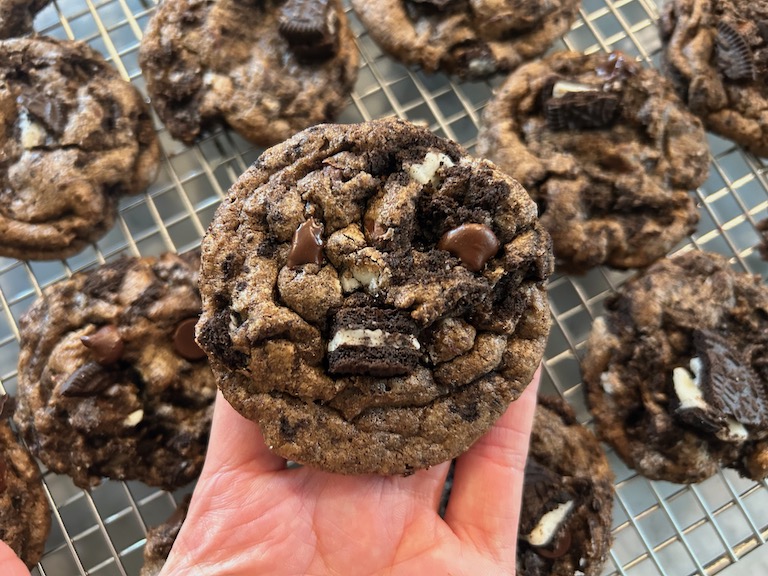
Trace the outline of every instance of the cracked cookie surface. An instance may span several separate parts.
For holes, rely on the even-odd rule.
[[[572,576],[577,573],[586,576],[598,576],[608,556],[612,540],[611,533],[614,477],[602,448],[594,435],[578,422],[571,407],[559,398],[540,396],[535,414],[525,475],[517,556],[517,572],[522,576]]]
[[[85,488],[99,484],[102,477],[125,480],[134,479],[167,489],[177,488],[196,478],[202,467],[209,432],[216,386],[204,353],[194,342],[194,327],[200,312],[201,302],[197,286],[199,253],[181,255],[167,254],[158,257],[124,258],[51,285],[20,320],[18,405],[14,418],[31,451],[53,471],[70,475],[76,485]]]
[[[7,396],[0,394],[0,540],[7,544],[31,569],[42,557],[51,522],[50,508],[43,487],[39,468],[27,450],[17,439],[8,423],[12,410],[13,400]]]
[[[418,65],[428,72],[444,72],[468,79],[477,79],[513,70],[522,63],[541,55],[568,29],[578,16],[579,0],[553,0],[545,2],[530,2],[526,0],[352,0],[352,6],[375,41],[387,52],[404,63]]]
[[[50,259],[70,256],[105,234],[114,222],[120,196],[142,192],[154,178],[159,163],[159,146],[148,109],[139,92],[86,43],[36,37],[0,41],[0,114],[4,119],[0,163],[0,255],[23,259]]]
[[[644,272],[626,283],[606,303],[606,315],[595,322],[582,368],[590,409],[594,415],[597,435],[612,445],[627,464],[650,478],[683,483],[698,482],[714,474],[719,466],[732,467],[748,477],[758,481],[768,475],[768,291],[759,277],[735,272],[723,256],[694,251],[657,262]]]
[[[768,70],[768,3],[764,0],[667,0],[661,11],[660,29],[663,46],[662,69],[675,85],[681,97],[692,111],[700,117],[708,130],[730,139],[757,155],[768,156],[768,84],[764,81]]]
[[[644,267],[666,254],[683,238],[694,231],[699,217],[690,191],[707,178],[709,156],[705,133],[699,120],[687,111],[668,83],[655,71],[643,68],[619,52],[584,55],[573,52],[560,52],[521,67],[509,77],[485,109],[476,150],[522,183],[540,207],[542,223],[552,235],[558,270],[580,273],[600,264],[621,268]]]
[[[551,242],[536,218],[536,207],[520,185],[487,162],[473,159],[457,145],[406,122],[388,119],[355,125],[322,125],[308,129],[264,153],[238,180],[217,212],[204,240],[201,273],[203,314],[197,328],[198,341],[208,354],[225,397],[240,413],[258,422],[270,447],[283,457],[337,472],[402,474],[446,460],[463,451],[490,426],[527,385],[541,357],[550,324],[545,284],[552,267]]]
[[[140,63],[153,106],[172,136],[190,145],[208,128],[221,124],[227,125],[254,144],[267,146],[281,141],[307,126],[333,120],[345,104],[357,77],[358,53],[341,1],[270,0],[255,2],[251,0],[180,0],[160,4],[148,25],[140,49]]]

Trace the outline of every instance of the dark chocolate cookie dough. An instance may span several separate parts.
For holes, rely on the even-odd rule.
[[[606,315],[595,322],[582,367],[585,385],[598,436],[612,445],[627,464],[650,478],[683,483],[698,482],[716,473],[718,465],[734,468],[747,477],[758,481],[768,474],[768,290],[759,277],[735,272],[723,256],[694,251],[658,262],[622,286],[618,293],[606,302]]]
[[[464,78],[482,78],[498,73],[509,72],[524,62],[542,54],[563,34],[568,30],[578,15],[580,0],[554,0],[534,2],[527,0],[352,0],[352,5],[374,40],[387,52],[404,63],[418,65],[428,72],[442,71]]]
[[[137,480],[171,490],[196,478],[201,469],[206,448],[216,389],[214,379],[204,354],[194,341],[194,328],[201,306],[197,285],[199,253],[182,255],[166,254],[160,257],[123,258],[50,286],[21,319],[18,396],[15,420],[31,451],[53,471],[70,475],[78,486],[85,488],[99,484],[102,477]]]
[[[305,0],[175,0],[162,3],[149,23],[140,48],[140,63],[154,107],[172,136],[190,145],[211,125],[226,124],[255,145],[270,145],[282,141],[297,131],[317,123],[333,120],[346,102],[357,76],[358,53],[340,0],[309,1]]]
[[[240,413],[258,422],[271,449],[286,458],[336,472],[402,474],[449,459],[468,448],[526,387],[542,355],[550,324],[545,284],[552,265],[550,238],[537,221],[536,207],[520,185],[485,161],[473,159],[458,145],[408,123],[389,119],[354,125],[323,125],[310,128],[264,153],[235,183],[216,215],[203,242],[201,277],[203,314],[197,328],[198,341],[207,352],[225,397]]]
[[[140,193],[154,179],[159,159],[159,147],[148,109],[139,92],[86,43],[38,37],[0,41],[0,115],[3,119],[0,149],[0,255],[23,259],[50,259],[70,256],[105,234],[113,224],[120,195]]]
[[[23,36],[33,31],[33,21],[36,14],[49,4],[51,0],[0,0],[0,39]]]
[[[43,487],[39,468],[24,446],[17,440],[7,421],[13,411],[13,400],[4,394],[0,394],[0,539],[8,545],[31,569],[42,557],[51,522],[50,510]]]
[[[518,576],[598,576],[606,560],[611,544],[612,507],[614,494],[613,483],[614,477],[601,447],[594,435],[578,423],[572,410],[564,401],[553,397],[540,397],[535,416],[526,468],[520,527],[518,538],[517,569]]]
[[[148,530],[143,556],[144,561],[139,576],[158,576],[163,568],[185,519],[187,514],[190,502],[190,497],[186,497],[178,506],[172,515],[163,523]]]
[[[619,52],[584,55],[573,52],[559,52],[515,70],[485,109],[477,150],[522,183],[540,207],[542,223],[552,236],[559,270],[581,273],[601,263],[620,268],[644,267],[666,254],[684,237],[694,231],[699,216],[689,191],[705,181],[708,170],[708,148],[701,122],[687,110],[666,81],[657,72],[642,67]]]
[[[680,95],[694,113],[701,117],[707,129],[733,140],[755,154],[768,157],[768,85],[765,80],[768,70],[768,0],[667,0],[663,7],[660,23],[661,36],[664,46],[662,68],[675,85]]]

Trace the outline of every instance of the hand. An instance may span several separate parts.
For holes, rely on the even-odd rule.
[[[217,399],[207,459],[192,499],[188,515],[161,575],[269,575],[273,576],[440,575],[515,574],[516,544],[524,469],[540,374],[538,370],[531,384],[490,431],[457,460],[452,491],[444,520],[436,512],[449,466],[448,462],[406,477],[350,476],[331,474],[309,468],[286,469],[286,462],[266,447],[257,425],[239,415],[220,395]]]
[[[29,576],[29,572],[22,561],[18,558],[12,549],[8,545],[1,541],[0,542],[0,573],[4,576]]]

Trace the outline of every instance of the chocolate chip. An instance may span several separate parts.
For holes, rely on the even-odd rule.
[[[338,22],[336,11],[330,0],[289,0],[283,5],[279,23],[279,31],[281,35],[288,43],[292,51],[301,59],[313,60],[327,58],[335,54],[337,50]]]
[[[571,533],[567,528],[560,531],[555,539],[554,546],[532,546],[532,548],[538,555],[548,559],[554,559],[559,558],[566,554],[571,547],[572,539]]]
[[[195,327],[198,321],[198,317],[193,317],[180,322],[175,330],[173,343],[174,349],[181,357],[191,361],[199,360],[206,357],[205,353],[200,347],[195,340]]]
[[[15,398],[3,393],[0,397],[0,420],[3,420],[9,418],[14,414],[15,408],[16,403]]]
[[[114,380],[101,364],[97,362],[88,362],[77,369],[61,384],[58,391],[62,396],[69,397],[88,396],[96,394],[106,389],[112,384]]]
[[[500,244],[498,239],[490,228],[482,224],[471,223],[462,225],[445,233],[438,242],[438,249],[445,250],[458,257],[469,270],[477,272],[483,268],[487,261],[494,257],[498,251]]]
[[[696,330],[694,334],[694,347],[702,365],[700,376],[702,390],[706,403],[744,425],[764,426],[768,425],[768,405],[764,388],[742,351],[735,349],[731,343],[716,332],[705,330]]]
[[[81,341],[83,345],[89,348],[94,359],[100,364],[105,366],[113,364],[121,359],[124,351],[124,343],[116,326],[109,324],[103,326],[94,333],[90,335],[81,337]]]
[[[545,104],[545,115],[548,126],[554,131],[599,128],[609,127],[618,115],[619,96],[615,94],[596,91],[572,92],[557,98],[553,97],[547,100]]]
[[[17,100],[27,111],[27,113],[43,124],[53,133],[59,135],[63,132],[67,124],[67,112],[61,101],[55,98],[49,98],[39,94],[30,95],[24,94],[20,94]]]
[[[720,71],[731,80],[752,80],[755,76],[755,67],[753,55],[750,47],[745,38],[732,26],[726,22],[721,20],[717,26],[716,41],[717,45],[716,56],[716,63]]]
[[[306,264],[321,264],[323,260],[323,243],[321,235],[324,227],[313,219],[315,218],[311,218],[299,226],[294,234],[291,249],[288,256],[287,263],[287,267],[297,267]]]

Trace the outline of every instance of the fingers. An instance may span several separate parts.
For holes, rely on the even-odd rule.
[[[26,568],[24,564],[16,555],[8,545],[1,541],[0,542],[0,574],[7,576],[29,576],[30,572]]]
[[[209,443],[203,474],[210,474],[222,468],[236,468],[247,467],[249,471],[264,472],[276,471],[285,468],[285,460],[276,455],[266,446],[259,428],[256,423],[243,417],[230,405],[219,391],[217,395]]]
[[[532,381],[518,400],[512,403],[502,417],[491,430],[478,440],[469,451],[457,459],[452,490],[446,513],[445,519],[460,539],[491,555],[497,560],[514,564],[515,560],[516,540],[525,464],[536,402],[536,396],[540,375],[539,367]]]

